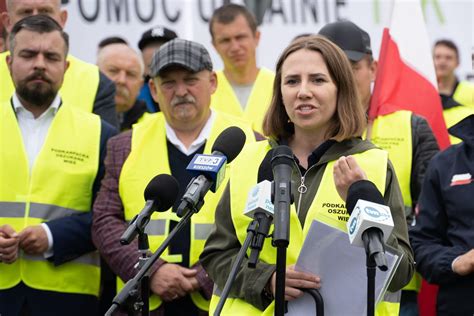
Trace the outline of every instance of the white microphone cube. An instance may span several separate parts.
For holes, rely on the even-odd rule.
[[[274,206],[271,200],[271,194],[272,182],[265,180],[256,185],[249,191],[246,206],[244,213],[247,217],[254,218],[254,214],[256,210],[263,211],[270,215],[274,215]]]
[[[359,199],[356,204],[352,213],[347,223],[347,227],[349,239],[352,245],[364,247],[362,236],[363,232],[367,229],[373,227],[379,228],[383,233],[383,241],[386,242],[393,229],[394,224],[389,206],[387,206]]]

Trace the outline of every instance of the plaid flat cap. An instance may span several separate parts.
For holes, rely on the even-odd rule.
[[[192,41],[180,39],[174,39],[164,44],[154,53],[150,68],[152,77],[156,77],[166,68],[173,66],[181,66],[193,72],[198,72],[204,70],[212,71],[213,67],[210,55],[203,45]]]

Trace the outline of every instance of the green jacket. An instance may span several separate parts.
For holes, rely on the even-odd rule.
[[[229,187],[227,187],[217,207],[214,227],[206,243],[205,248],[200,257],[203,266],[220,289],[223,289],[235,257],[240,249],[241,245],[236,235],[231,216]],[[404,256],[388,289],[393,292],[398,291],[409,282],[414,272],[414,266],[413,253],[409,243],[408,235],[404,212],[404,204],[392,164],[388,163],[386,188],[384,196],[385,202],[391,209],[395,227],[388,240],[387,244],[403,253]],[[318,189],[326,164],[330,161],[337,160],[339,157],[359,153],[374,147],[372,143],[356,138],[337,143],[333,143],[326,151],[318,162],[309,168],[305,175],[305,184],[308,190],[301,198],[297,188],[301,182],[301,173],[295,168],[292,177],[293,186],[292,190],[297,209],[299,208],[299,219],[302,224]],[[247,268],[247,258],[245,258],[231,290],[230,296],[243,299],[263,311],[272,302],[262,293],[276,267],[260,260],[255,269]],[[272,147],[278,146],[276,143],[272,143]],[[230,179],[228,186],[232,184],[232,179]]]

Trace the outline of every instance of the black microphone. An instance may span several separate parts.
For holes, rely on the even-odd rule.
[[[293,154],[291,149],[287,146],[281,145],[274,149],[271,162],[274,178],[274,183],[272,195],[272,200],[274,205],[275,219],[274,217],[275,227],[273,238],[273,244],[276,246],[280,245],[286,247],[289,242],[289,230],[290,208],[291,203],[293,203],[293,196],[291,192],[291,180],[292,168],[294,164]]]
[[[388,267],[386,258],[384,254],[385,250],[384,243],[388,238],[393,227],[393,222],[390,210],[386,205],[382,195],[375,185],[375,184],[368,180],[361,180],[354,183],[349,187],[346,202],[346,209],[351,216],[348,222],[349,226],[348,232],[352,244],[361,244],[360,239],[362,239],[362,243],[368,256],[373,256],[377,266],[383,271],[386,271]]]
[[[374,183],[368,180],[360,180],[355,182],[349,187],[347,195],[346,204],[346,208],[350,216],[358,200],[362,199],[363,200],[369,201],[383,205],[385,205],[384,199],[382,195]]]
[[[125,232],[122,235],[119,242],[123,245],[130,244],[139,232],[144,231],[145,227],[148,223],[153,212],[163,212],[169,209],[173,205],[177,198],[179,189],[179,185],[177,181],[173,176],[166,174],[161,174],[154,177],[147,186],[144,192],[145,201],[146,201],[144,208],[140,212],[140,213],[133,218]]]
[[[217,138],[213,146],[211,155],[196,155],[186,169],[192,171],[198,175],[191,180],[187,187],[176,212],[180,218],[190,210],[198,211],[204,203],[204,197],[211,188],[213,192],[216,192],[220,184],[225,177],[225,167],[226,163],[230,163],[241,151],[245,143],[246,137],[244,132],[238,127],[233,126],[224,130]]]
[[[260,251],[262,250],[265,240],[269,233],[270,227],[273,221],[274,211],[270,212],[267,206],[266,199],[271,200],[271,193],[257,192],[256,195],[262,194],[264,199],[265,199],[263,207],[258,203],[252,202],[252,192],[250,192],[247,202],[247,207],[245,215],[250,216],[258,222],[258,228],[250,246],[251,250],[249,258],[248,265],[251,268],[255,268],[259,257]],[[260,185],[265,181],[273,182],[273,176],[271,164],[271,160],[273,153],[273,149],[268,151],[259,168],[258,173],[258,182],[257,186],[260,190],[259,184]],[[261,198],[261,196],[255,196],[253,200]],[[272,185],[268,182],[267,182],[268,186]]]

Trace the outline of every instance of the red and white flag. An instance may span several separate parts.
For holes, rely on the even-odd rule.
[[[369,117],[373,119],[378,116],[391,113],[401,109],[409,110],[426,118],[430,125],[441,149],[448,147],[450,143],[442,111],[441,100],[438,93],[436,78],[431,52],[431,45],[428,36],[421,7],[420,0],[393,0],[390,28],[384,29],[379,59],[379,66],[369,111]],[[436,315],[435,306],[437,287],[424,282],[418,298],[420,316],[426,316]]]
[[[394,0],[393,4],[390,28],[384,29],[379,59],[379,66],[369,111],[369,117],[373,119],[380,115],[385,115],[400,110],[409,110],[426,118],[432,129],[441,148],[446,148],[450,144],[445,122],[443,117],[441,101],[438,93],[435,72],[431,52],[431,46],[428,36],[421,7],[420,0]]]

